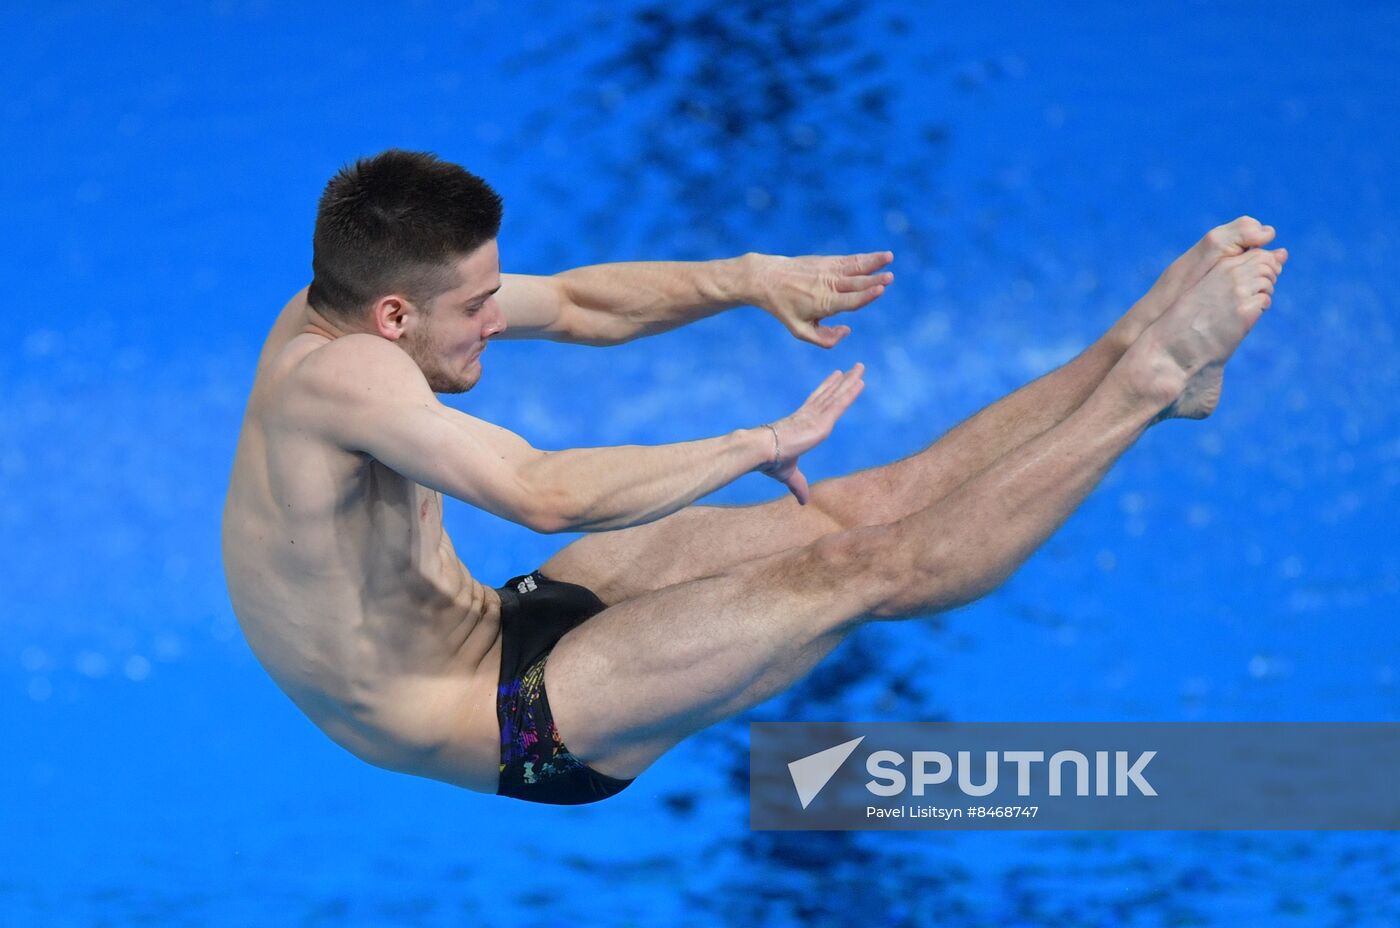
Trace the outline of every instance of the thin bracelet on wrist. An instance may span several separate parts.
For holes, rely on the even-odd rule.
[[[763,426],[767,428],[773,433],[774,447],[774,455],[771,463],[776,464],[781,458],[781,448],[778,435],[775,427],[769,423]]]

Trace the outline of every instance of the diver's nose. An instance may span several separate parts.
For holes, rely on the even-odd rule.
[[[486,321],[481,331],[481,336],[483,340],[493,337],[506,329],[507,325],[504,316],[493,296],[484,304],[483,311],[486,315]]]
[[[486,337],[492,337],[506,330],[507,324],[504,316],[494,295],[488,302],[494,317],[486,332]]]

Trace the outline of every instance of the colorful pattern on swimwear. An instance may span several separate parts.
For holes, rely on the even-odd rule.
[[[501,662],[496,703],[501,735],[501,751],[497,795],[538,803],[572,805],[595,802],[611,797],[629,786],[634,781],[610,777],[597,771],[567,749],[554,722],[544,680],[547,659],[552,650],[569,631],[606,608],[598,597],[585,587],[553,580],[538,572],[513,579],[498,590],[502,599],[501,625],[502,629]]]
[[[584,766],[583,762],[565,748],[543,698],[544,670],[549,655],[545,655],[530,666],[522,676],[499,687],[499,704],[502,710],[501,729],[502,759],[499,770],[504,773],[508,765],[518,763],[522,765],[520,776],[523,783],[533,785]]]

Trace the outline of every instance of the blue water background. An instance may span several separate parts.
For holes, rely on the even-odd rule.
[[[716,43],[698,4],[655,5],[695,28],[652,73],[615,55],[656,27],[639,5],[227,3],[3,5],[0,68],[7,338],[0,354],[0,739],[0,925],[496,924],[566,918],[582,924],[1389,925],[1400,923],[1400,848],[1392,835],[1366,833],[755,835],[746,829],[744,721],[759,719],[1397,720],[1400,715],[1400,549],[1395,528],[1400,477],[1395,217],[1400,211],[1400,4],[864,4],[847,20],[822,3],[792,8],[798,33],[821,40],[786,64],[753,26],[757,50]],[[815,479],[912,453],[983,405],[1073,357],[1211,225],[1247,212],[1275,225],[1292,256],[1272,308],[1232,361],[1216,416],[1152,429],[1051,541],[996,595],[948,617],[860,631],[794,692],[677,749],[616,800],[579,810],[530,807],[370,768],[331,745],[274,687],[247,651],[228,606],[217,554],[222,493],[257,350],[274,314],[308,279],[315,197],[342,162],[392,146],[433,150],[491,179],[509,204],[501,241],[505,270],[540,273],[606,260],[893,248],[899,281],[832,353],[800,343],[752,308],[612,350],[510,342],[492,348],[480,388],[452,401],[547,448],[697,438],[787,413],[829,368],[866,361],[868,389],[828,442],[805,459]],[[561,543],[457,506],[447,516],[458,550],[476,575],[495,582],[538,565]],[[771,77],[753,53],[783,74],[826,75],[767,112],[726,91]],[[771,497],[771,485],[751,476],[715,498],[745,502]]]

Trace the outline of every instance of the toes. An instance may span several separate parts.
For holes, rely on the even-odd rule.
[[[1263,224],[1252,217],[1245,215],[1211,230],[1206,237],[1207,244],[1221,256],[1236,256],[1251,248],[1258,247],[1271,241],[1276,235],[1276,229],[1272,226]]]
[[[1252,248],[1237,257],[1236,266],[1251,263],[1261,271],[1265,268],[1280,268],[1281,264],[1276,251],[1270,251],[1260,248]]]
[[[1245,254],[1224,260],[1220,263],[1229,269],[1239,295],[1257,292],[1265,288],[1271,291],[1281,270],[1281,265],[1273,253],[1253,248]]]
[[[1247,247],[1257,247],[1268,243],[1276,237],[1276,229],[1270,225],[1264,225],[1249,217],[1242,217],[1234,223],[1239,234],[1241,242]]]
[[[1241,300],[1237,305],[1235,311],[1240,320],[1245,324],[1247,328],[1252,326],[1262,314],[1271,300],[1271,295],[1260,293]]]
[[[1214,227],[1205,236],[1202,244],[1206,246],[1207,250],[1214,252],[1217,256],[1230,256],[1239,254],[1242,249],[1239,245],[1238,238],[1232,231],[1229,225]]]
[[[1231,255],[1222,260],[1219,266],[1232,269],[1241,267],[1253,261],[1257,261],[1263,252],[1256,250],[1251,250]]]
[[[1281,274],[1288,259],[1288,255],[1286,249],[1279,249],[1268,253],[1270,260],[1260,268],[1262,272],[1268,274],[1271,278],[1276,280]]]

